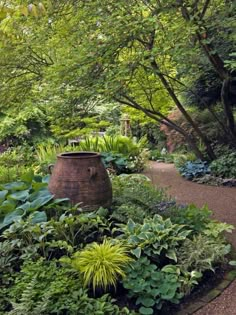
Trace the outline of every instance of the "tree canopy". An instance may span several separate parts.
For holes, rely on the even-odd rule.
[[[13,107],[23,112],[28,108],[37,107],[44,111],[53,123],[53,131],[57,130],[61,124],[67,125],[68,130],[73,130],[78,122],[83,120],[87,114],[91,117],[91,105],[95,99],[102,99],[106,102],[117,102],[143,112],[146,116],[157,122],[174,129],[185,137],[186,141],[198,156],[202,158],[202,153],[198,146],[199,141],[205,145],[209,159],[214,159],[214,152],[209,139],[192,117],[188,109],[190,102],[185,93],[200,101],[203,107],[208,108],[231,146],[236,146],[236,133],[234,111],[235,75],[235,13],[236,7],[234,1],[224,0],[177,0],[132,0],[128,1],[120,0],[115,2],[111,0],[61,1],[52,0],[30,4],[25,0],[2,4],[0,31],[1,41],[0,45],[1,53],[0,63],[1,73],[0,100],[2,104],[2,114],[8,117]],[[207,73],[217,81],[218,89],[218,100],[221,104],[224,116],[219,118],[214,110],[202,97],[195,87]],[[194,130],[194,136],[167,117],[168,113],[176,106]],[[204,81],[203,90],[207,90],[208,83]]]

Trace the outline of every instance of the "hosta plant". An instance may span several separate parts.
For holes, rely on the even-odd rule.
[[[154,314],[154,309],[161,309],[164,301],[168,301],[174,303],[178,303],[184,294],[180,291],[181,285],[179,272],[175,266],[167,266],[159,270],[156,265],[151,263],[147,257],[141,257],[136,261],[132,262],[131,266],[127,267],[126,271],[127,275],[123,281],[123,284],[126,289],[128,289],[128,293],[129,297],[136,298],[136,304],[140,306],[139,311],[140,314]]]
[[[186,229],[184,225],[173,224],[170,219],[164,220],[160,215],[156,215],[152,218],[144,220],[143,224],[136,223],[130,219],[127,224],[122,226],[122,231],[124,234],[120,236],[123,237],[129,246],[132,248],[131,253],[139,259],[142,253],[153,259],[157,262],[159,262],[165,257],[176,262],[177,262],[177,258],[176,253],[178,250],[178,248],[191,232],[191,230]]]

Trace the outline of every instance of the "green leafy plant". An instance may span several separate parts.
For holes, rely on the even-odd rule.
[[[165,193],[161,190],[157,190],[151,183],[150,179],[143,175],[139,174],[134,174],[132,175],[122,175],[112,178],[113,190],[113,198],[114,204],[120,206],[124,204],[127,204],[141,207],[145,210],[147,214],[158,212],[158,204],[164,200],[169,200]]]
[[[161,270],[157,269],[156,265],[151,263],[147,257],[141,257],[136,261],[132,262],[130,266],[126,270],[126,276],[123,281],[123,285],[128,291],[129,296],[136,299],[136,304],[142,306],[138,309],[140,314],[154,314],[154,309],[161,309],[164,301],[168,301],[172,303],[179,303],[180,299],[183,297],[183,293],[180,292],[181,282],[179,281],[179,277],[176,271],[177,267],[173,266],[167,268],[168,266],[165,267]]]
[[[132,247],[131,253],[138,258],[141,258],[142,253],[146,255],[160,264],[165,257],[176,262],[177,262],[177,257],[176,255],[178,248],[191,232],[191,230],[186,229],[184,225],[173,224],[170,219],[164,220],[160,215],[156,215],[152,218],[148,218],[144,220],[143,224],[136,223],[130,219],[127,224],[122,226],[122,230],[124,234],[122,237],[126,240],[127,244]]]
[[[94,243],[80,252],[75,253],[71,261],[71,265],[82,274],[83,280],[85,286],[92,284],[94,290],[99,287],[106,290],[108,286],[116,286],[117,281],[120,277],[124,277],[125,275],[124,269],[131,260],[127,253],[127,248],[120,243],[113,244],[112,241],[104,240],[105,241],[101,244]]]
[[[207,174],[210,174],[210,169],[207,162],[205,161],[198,160],[194,162],[191,162],[189,161],[181,167],[179,169],[180,174],[184,177],[189,180],[191,180],[194,178],[203,176]]]
[[[113,220],[115,220],[121,223],[125,223],[129,220],[127,219],[131,219],[135,222],[142,223],[145,217],[147,217],[147,212],[143,207],[130,203],[126,203],[124,204],[119,206],[114,209],[111,214],[110,218]]]
[[[169,217],[170,217],[172,222],[178,224],[184,225],[188,228],[192,230],[192,233],[197,233],[201,232],[206,229],[207,224],[211,221],[210,217],[212,214],[207,205],[206,205],[201,208],[199,208],[193,204],[192,204],[184,206],[174,207],[173,207],[164,212],[163,211],[163,216],[168,218]]]
[[[215,264],[221,264],[226,261],[225,256],[230,252],[231,248],[230,244],[226,244],[224,240],[219,237],[215,238],[200,234],[193,237],[193,239],[186,239],[182,245],[179,249],[177,253],[178,264],[186,271],[196,270],[200,272],[204,272],[206,270],[210,270],[215,271]]]
[[[118,306],[114,304],[114,300],[107,295],[95,299],[88,297],[87,290],[83,288],[79,274],[65,267],[61,267],[56,260],[48,262],[41,260],[36,261],[38,262],[30,262],[25,263],[16,280],[15,284],[10,293],[10,297],[12,304],[13,310],[5,313],[11,315],[15,314],[20,315],[26,314],[27,315],[51,315],[55,314],[59,315],[68,314],[72,315],[93,314],[119,315],[132,314],[127,308],[120,310]]]
[[[227,154],[223,155],[217,159],[213,161],[210,165],[210,169],[213,175],[220,177],[227,178],[236,178],[236,153],[234,152],[230,152]]]
[[[33,222],[42,221],[47,221],[47,214],[43,211],[37,211],[40,210],[51,202],[51,204],[55,204],[59,203],[63,201],[68,201],[68,199],[58,199],[53,202],[53,195],[49,191],[47,187],[48,183],[48,177],[43,178],[39,176],[34,176],[33,170],[21,176],[21,181],[13,182],[1,185],[0,196],[0,230],[7,227],[15,221],[20,219],[34,212],[34,216],[32,219]]]
[[[106,168],[107,169],[112,173],[114,173],[118,175],[122,173],[126,173],[131,171],[129,170],[128,165],[128,161],[126,157],[125,157],[121,154],[117,153],[107,152],[108,153],[103,153],[101,154],[103,163]]]

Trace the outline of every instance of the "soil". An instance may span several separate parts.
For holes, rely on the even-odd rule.
[[[173,164],[150,162],[149,167],[145,170],[145,174],[150,178],[153,184],[159,188],[164,188],[169,195],[175,199],[178,204],[188,204],[193,203],[200,207],[204,206],[206,203],[209,207],[209,209],[213,211],[213,218],[236,226],[236,187],[217,187],[199,184],[185,180],[177,172]],[[221,295],[200,310],[195,313],[195,315],[236,315],[236,281],[234,281]],[[236,250],[236,228],[232,234],[226,236]],[[169,315],[172,313],[165,313]]]

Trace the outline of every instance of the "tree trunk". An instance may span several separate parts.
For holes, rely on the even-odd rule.
[[[169,119],[163,115],[161,113],[152,111],[145,108],[140,105],[130,97],[126,95],[127,96],[123,95],[121,96],[127,99],[125,100],[121,99],[118,97],[114,97],[114,100],[122,104],[124,104],[136,109],[139,110],[143,111],[146,115],[161,124],[163,124],[172,129],[173,129],[181,134],[185,139],[190,149],[191,150],[195,153],[196,157],[201,160],[204,160],[204,156],[203,154],[198,147],[194,138],[190,135],[182,128],[177,125]]]
[[[201,131],[197,125],[182,105],[179,100],[175,93],[171,87],[168,82],[159,70],[159,68],[156,62],[157,61],[153,61],[152,60],[151,65],[154,70],[154,73],[159,77],[163,85],[176,105],[187,121],[188,121],[195,131],[197,135],[201,140],[205,146],[207,154],[210,160],[214,160],[216,157],[208,139],[207,138]]]
[[[224,108],[224,110],[227,120],[227,126],[230,131],[230,133],[235,142],[236,142],[236,133],[234,117],[232,107],[230,103],[230,95],[229,97],[230,91],[230,86],[231,82],[230,78],[228,78],[223,81],[223,83],[221,93],[221,97]]]

